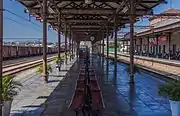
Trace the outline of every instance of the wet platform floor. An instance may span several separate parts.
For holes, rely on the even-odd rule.
[[[104,59],[104,63],[102,63],[102,59],[99,57],[94,56],[92,62],[93,60],[93,66],[97,75],[97,77],[100,83],[101,89],[103,95],[104,101],[106,107],[102,112],[102,116],[171,116],[171,113],[168,99],[163,98],[158,95],[158,86],[164,83],[163,79],[157,75],[141,70],[140,74],[135,74],[135,84],[130,86],[129,81],[129,74],[125,71],[125,67],[127,67],[127,65],[123,63],[117,63],[117,75],[118,76],[114,77],[114,65],[112,61],[108,59],[109,63],[108,72],[107,71],[107,61],[108,60]],[[64,116],[75,116],[75,112],[74,112],[70,110],[66,107],[63,111],[62,114]],[[82,116],[82,114],[79,115]]]
[[[135,84],[130,86],[129,81],[129,75],[126,71],[125,69],[127,65],[123,63],[117,63],[117,72],[115,77],[114,67],[114,63],[110,60],[108,60],[104,59],[104,66],[102,62],[103,62],[102,58],[98,57],[97,56],[94,60],[94,66],[97,72],[101,78],[101,87],[106,107],[105,111],[103,116],[171,116],[170,108],[168,99],[163,98],[158,95],[158,89],[159,85],[163,84],[165,79],[164,78],[149,72],[142,70],[140,70],[140,74],[135,74]],[[99,67],[99,66],[104,67],[104,75],[103,72]],[[109,64],[107,69],[107,63]]]
[[[94,56],[91,60],[97,76],[101,89],[105,105],[106,108],[102,111],[102,116],[171,116],[170,108],[168,99],[163,98],[158,95],[158,86],[164,83],[163,78],[158,76],[142,70],[140,74],[135,74],[135,82],[134,86],[129,84],[129,74],[124,69],[128,66],[123,63],[117,63],[117,75],[115,78],[114,67],[114,63],[110,60],[104,59],[104,64],[101,57]],[[68,109],[74,90],[76,79],[78,76],[81,63],[77,61],[68,71],[64,79],[59,81],[55,84],[56,86],[50,94],[50,95],[43,99],[42,105],[38,106],[31,105],[32,109],[37,109],[33,110],[29,113],[18,114],[17,116],[75,116],[75,112],[69,109]],[[38,91],[38,95],[42,96],[42,94]],[[107,66],[107,61],[109,62],[108,69]],[[82,116],[81,112],[79,116]],[[43,86],[42,84],[38,86]],[[35,92],[32,94],[36,94]],[[38,109],[38,113],[36,113]],[[56,69],[55,72],[56,74]]]

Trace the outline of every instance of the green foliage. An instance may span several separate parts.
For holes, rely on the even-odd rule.
[[[139,66],[138,68],[135,64],[134,66],[134,75],[136,73],[140,74],[140,73]],[[129,73],[130,73],[130,65],[128,65],[125,70]]]
[[[60,59],[59,60],[58,56],[56,56],[54,62],[56,64],[58,64]],[[64,60],[65,56],[66,55],[62,55],[61,58],[61,60]]]
[[[3,101],[13,100],[13,97],[17,95],[18,93],[18,89],[19,91],[20,87],[22,87],[21,83],[19,83],[19,82],[14,80],[12,76],[6,76],[2,78],[2,97]]]
[[[165,84],[160,86],[159,89],[158,93],[159,93],[160,96],[163,96],[169,98],[171,100],[176,101],[180,101],[180,80],[176,80],[178,81],[169,82]]]
[[[38,73],[43,73],[43,65],[40,65],[37,70]],[[48,63],[47,66],[47,70],[48,74],[50,71],[52,74],[52,68]]]
[[[58,56],[56,56],[54,61],[56,65],[57,63],[58,65],[59,60]]]
[[[113,45],[109,45],[109,48],[115,48],[115,46]]]

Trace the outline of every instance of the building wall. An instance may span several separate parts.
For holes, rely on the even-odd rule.
[[[179,32],[177,31],[178,32],[173,32],[171,36],[171,50],[173,50],[173,46],[176,46],[176,51],[179,50],[180,52],[180,30]],[[165,52],[168,53],[169,53],[169,47],[168,40],[166,43],[159,45],[158,46],[158,51],[162,53],[163,53],[163,45],[165,45]],[[143,39],[142,37],[142,50],[146,50],[147,52],[148,47],[147,49],[148,39],[149,38],[144,37]],[[140,51],[140,39],[138,39],[140,38],[136,39],[136,44],[137,46],[136,45],[137,51]],[[155,52],[156,54],[156,45],[151,45],[149,45],[149,49],[151,52],[151,48],[153,52],[153,46],[154,46]]]

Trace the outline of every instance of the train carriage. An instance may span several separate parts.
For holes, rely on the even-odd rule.
[[[42,55],[43,53],[43,48],[39,46],[38,47],[36,46],[37,47],[31,46],[16,46],[4,45],[3,48],[3,59],[8,59],[21,57],[25,57],[38,55]],[[47,54],[56,53],[57,53],[57,48],[55,47],[47,47]],[[62,48],[61,50],[63,51]]]

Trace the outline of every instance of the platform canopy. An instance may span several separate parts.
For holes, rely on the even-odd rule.
[[[95,41],[97,41],[101,39],[106,36],[106,31],[108,27],[110,33],[111,32],[112,32],[114,28],[115,22],[119,29],[124,26],[124,25],[129,23],[130,7],[130,0],[47,0],[48,11],[47,12],[47,21],[54,29],[58,29],[58,17],[60,17],[59,23],[60,21],[61,23],[61,31],[64,31],[65,27],[65,25],[68,25],[68,31],[70,28],[73,33],[73,39],[76,39],[76,41],[81,40],[87,39],[93,36],[95,37]],[[133,0],[135,1],[134,8],[135,6],[136,16],[136,22],[140,16],[145,15],[153,15],[152,8],[166,1],[162,0]],[[30,13],[32,15],[39,19],[42,17],[43,1],[44,0],[18,0],[19,2],[25,6],[25,11]],[[102,36],[96,36],[101,32]]]

